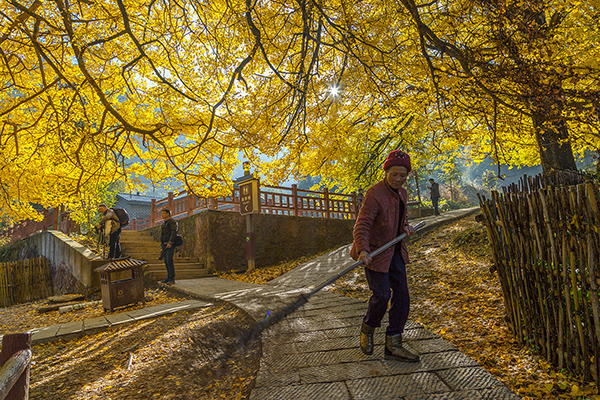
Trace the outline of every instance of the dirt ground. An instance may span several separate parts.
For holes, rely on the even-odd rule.
[[[245,399],[258,370],[260,355],[260,340],[245,334],[253,322],[244,312],[224,305],[217,305],[195,312],[185,312],[132,324],[75,340],[33,346],[30,399],[79,399]],[[505,312],[497,275],[490,273],[491,256],[484,228],[469,217],[431,232],[413,241],[409,246],[412,262],[408,267],[409,284],[411,292],[411,318],[455,345],[525,399],[559,399],[600,400],[596,386],[582,382],[565,371],[555,371],[530,349],[522,346],[514,340],[504,321]],[[0,333],[15,331],[93,317],[103,313],[101,306],[60,315],[56,312],[41,315],[34,310],[41,304],[36,303],[0,309]],[[370,294],[362,270],[356,270],[326,289],[366,300]],[[227,278],[263,283],[296,266],[300,262],[290,262],[271,268],[259,269],[247,274],[233,274]],[[153,298],[148,305],[179,301],[179,297],[162,289],[152,289],[145,294]]]
[[[78,339],[36,345],[32,347],[33,356],[30,377],[30,399],[48,400],[119,399],[242,399],[246,397],[258,370],[261,349],[258,339],[247,335],[254,322],[242,311],[226,305],[214,305],[196,312],[183,312],[130,324]],[[48,304],[46,300],[33,302],[0,309],[0,334],[26,331],[30,329],[92,318],[106,314],[99,305],[61,314],[57,311],[39,313],[38,308]],[[146,307],[179,301],[188,298],[160,287],[145,289]],[[140,303],[134,306],[118,309],[114,313],[138,309],[145,306]]]
[[[476,222],[473,217],[467,217],[415,239],[408,245],[411,262],[407,267],[411,304],[410,318],[458,347],[464,353],[479,363],[488,371],[525,399],[587,399],[600,400],[596,386],[584,383],[566,371],[555,371],[531,349],[522,346],[514,339],[505,322],[505,311],[498,275],[490,273],[492,256],[484,226]],[[363,270],[358,269],[335,283],[333,290],[348,296],[368,300],[370,294]]]
[[[58,310],[46,312],[38,312],[39,308],[50,304],[46,299],[23,304],[17,305],[0,309],[0,334],[12,332],[23,332],[31,329],[94,318],[106,314],[101,305],[88,306],[82,309],[60,314]],[[145,294],[146,304],[141,303],[128,307],[115,310],[114,313],[133,310],[141,308],[180,301],[188,297],[178,295],[155,285],[150,286],[146,285]],[[90,300],[100,300],[99,294]],[[78,303],[84,303],[88,300],[82,300]]]
[[[155,319],[142,321],[98,334],[66,342],[54,342],[32,346],[33,357],[31,370],[30,399],[49,400],[126,399],[136,400],[157,399],[245,399],[257,372],[261,353],[258,338],[246,335],[252,324],[251,319],[241,311],[227,306],[212,306],[196,312],[184,312]]]

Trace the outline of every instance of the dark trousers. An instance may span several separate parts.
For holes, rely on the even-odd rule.
[[[109,259],[116,258],[120,258],[121,256],[121,250],[120,241],[121,229],[119,228],[118,230],[113,233],[109,235],[109,252],[108,257]]]
[[[431,200],[432,200],[432,204],[434,211],[434,215],[440,215],[438,207],[439,203],[439,197],[432,197]]]
[[[398,248],[394,254],[390,264],[390,268],[388,273],[375,272],[365,267],[366,277],[370,288],[373,293],[369,301],[366,315],[363,320],[365,324],[375,328],[381,326],[381,322],[387,310],[388,303],[391,298],[391,306],[389,312],[389,324],[386,330],[387,335],[402,334],[408,318],[410,304],[410,300],[407,282],[406,271],[406,267]]]
[[[171,245],[171,248],[166,248],[167,244],[163,242],[162,246],[163,256],[164,261],[167,271],[167,281],[174,281],[175,277],[175,273],[173,257],[174,257],[175,246]]]

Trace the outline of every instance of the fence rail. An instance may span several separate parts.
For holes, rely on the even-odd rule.
[[[4,307],[27,302],[47,297],[52,294],[52,283],[49,266],[45,257],[39,257],[20,261],[4,263],[0,263],[0,306]]]
[[[0,237],[4,237],[8,238],[13,242],[32,235],[35,233],[49,229],[58,230],[69,235],[72,232],[77,232],[79,229],[78,225],[70,218],[70,213],[68,212],[60,211],[59,208],[51,208],[41,212],[43,216],[42,220],[38,221],[30,219],[24,220],[7,229],[0,231]]]
[[[354,192],[350,194],[332,193],[326,188],[322,191],[315,191],[299,189],[295,184],[291,187],[271,186],[259,186],[260,206],[260,212],[264,214],[272,214],[323,218],[344,219],[355,219],[358,211],[357,196]],[[240,202],[239,189],[235,188],[229,196],[217,198],[203,198],[192,195],[185,191],[176,196],[171,192],[166,198],[158,200],[152,200],[150,219],[150,226],[155,226],[163,221],[159,211],[168,207],[173,218],[181,218],[205,210],[223,210],[239,212]]]
[[[543,356],[556,367],[568,369],[600,384],[600,368],[598,364],[600,357],[600,192],[599,183],[591,181],[567,187],[552,186],[555,182],[526,180],[519,190],[513,188],[502,193],[492,192],[492,199],[479,198],[493,252],[494,260],[500,279],[506,308],[513,332],[523,344],[537,347]]]
[[[7,334],[2,337],[2,347],[0,353],[0,400],[24,400],[28,399],[29,389],[29,379],[32,354],[31,349],[31,332],[19,333]]]

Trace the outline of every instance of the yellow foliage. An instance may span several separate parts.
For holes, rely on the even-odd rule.
[[[509,13],[535,11],[539,4],[499,2],[496,8],[485,8],[488,2],[434,2],[413,11],[409,2],[335,0],[309,3],[223,1],[191,2],[123,0],[55,1],[26,0],[2,3],[0,46],[0,149],[0,210],[11,219],[36,216],[31,204],[47,206],[66,204],[71,208],[94,201],[98,185],[120,179],[140,188],[140,176],[173,189],[185,188],[198,195],[229,193],[239,154],[250,161],[268,184],[309,175],[328,176],[353,189],[366,161],[397,146],[409,151],[420,164],[431,164],[465,147],[475,161],[491,155],[501,162],[529,165],[539,160],[539,147],[534,132],[545,125],[532,122],[532,113],[546,113],[566,121],[575,151],[599,146],[593,88],[598,77],[598,37],[594,6],[585,2],[576,8],[563,0],[543,1],[547,26],[556,16],[548,11],[563,12],[553,28],[511,22]],[[511,34],[521,60],[508,57],[493,34]],[[549,107],[530,101],[532,94],[554,98]],[[532,66],[524,76],[517,69],[523,65]]]

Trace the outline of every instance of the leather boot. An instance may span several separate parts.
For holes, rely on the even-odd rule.
[[[362,324],[360,338],[360,347],[363,353],[367,355],[372,355],[374,350],[373,337],[375,328],[368,325],[363,322]]]
[[[396,334],[394,335],[386,335],[385,355],[385,359],[407,362],[416,362],[420,361],[420,357],[416,354],[414,354],[402,346],[402,334]]]

